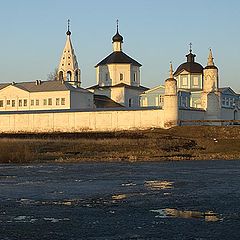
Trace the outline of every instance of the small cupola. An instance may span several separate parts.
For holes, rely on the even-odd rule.
[[[118,26],[119,21],[117,19],[117,30],[116,34],[112,37],[113,49],[114,52],[118,51],[122,51],[122,48],[123,38],[119,33],[119,24]]]
[[[194,54],[192,54],[192,43],[190,43],[190,47],[189,54],[186,55],[187,59],[187,62],[195,62],[195,59],[196,55]]]

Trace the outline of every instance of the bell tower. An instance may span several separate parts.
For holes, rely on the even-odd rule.
[[[67,35],[66,40],[65,46],[63,50],[58,69],[58,80],[63,81],[65,81],[77,86],[80,87],[81,83],[80,73],[81,73],[79,68],[78,65],[77,59],[75,54],[74,51],[71,41],[70,20],[68,20],[67,30],[66,35]]]

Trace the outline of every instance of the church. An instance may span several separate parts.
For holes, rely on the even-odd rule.
[[[0,131],[13,131],[67,131],[96,131],[132,129],[141,129],[153,127],[162,127],[166,128],[178,125],[181,121],[192,120],[203,121],[240,120],[240,95],[229,87],[220,87],[218,69],[214,62],[212,50],[210,49],[206,67],[195,61],[196,56],[192,51],[191,43],[189,52],[186,56],[186,62],[181,63],[174,72],[170,63],[170,75],[163,85],[157,86],[151,89],[141,85],[140,69],[142,65],[123,51],[123,37],[119,32],[119,27],[117,22],[116,32],[112,39],[112,52],[96,64],[96,84],[85,89],[81,87],[82,79],[80,70],[71,39],[70,23],[68,19],[65,45],[63,49],[55,79],[50,81],[36,80],[29,82],[0,83]],[[41,122],[41,128],[38,127]]]

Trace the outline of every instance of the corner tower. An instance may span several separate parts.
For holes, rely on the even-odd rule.
[[[209,53],[207,65],[204,69],[203,71],[204,75],[203,88],[203,92],[213,92],[218,90],[219,86],[218,73],[218,69],[215,65],[213,59],[214,59],[212,54],[212,50],[210,48]]]
[[[221,114],[220,94],[218,90],[219,85],[218,80],[218,69],[215,65],[213,60],[212,51],[210,48],[207,65],[204,69],[204,76],[203,89],[201,97],[201,103],[202,107],[206,112],[206,114],[205,119],[209,120],[210,119],[219,119]]]
[[[72,84],[80,87],[81,82],[80,75],[80,68],[79,70],[77,59],[75,55],[73,47],[71,41],[70,20],[68,20],[68,26],[66,34],[67,36],[65,45],[60,61],[58,69],[58,80],[62,81],[66,81]]]
[[[163,108],[164,110],[164,127],[167,128],[173,127],[178,125],[178,103],[177,86],[177,82],[173,75],[173,73],[172,62],[170,65],[170,74],[169,78],[165,80],[165,85],[164,104]]]

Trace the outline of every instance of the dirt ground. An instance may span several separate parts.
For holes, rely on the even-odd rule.
[[[0,134],[0,163],[55,162],[64,162],[97,161],[127,161],[131,162],[142,161],[186,160],[233,159],[240,159],[240,126],[228,126],[224,127],[208,126],[182,126],[166,130],[164,129],[154,129],[138,131],[102,132],[63,133],[29,134],[24,133],[12,134]]]

